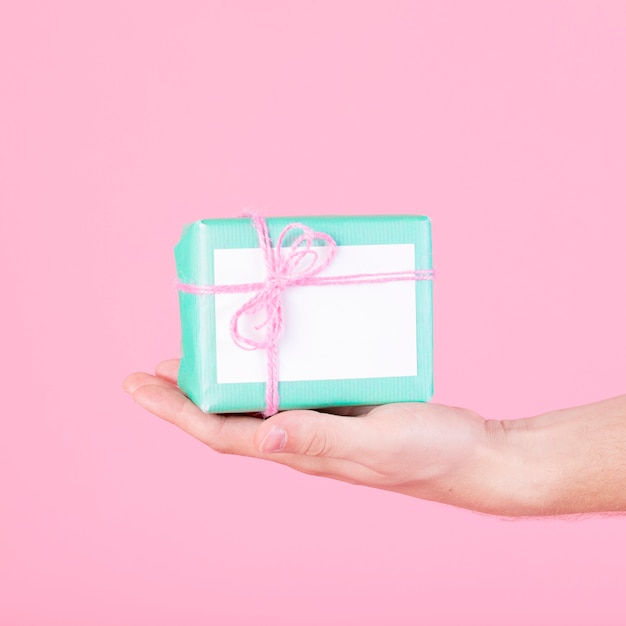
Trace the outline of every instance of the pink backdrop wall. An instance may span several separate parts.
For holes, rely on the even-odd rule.
[[[491,418],[516,418],[625,392],[625,337],[626,2],[199,2],[44,0],[4,3],[0,17],[0,173],[2,305],[2,435],[0,439],[0,624],[54,625],[285,624],[568,625],[625,623],[626,517],[509,522],[394,495],[313,478],[252,460],[220,456],[136,407],[120,388],[125,374],[177,354],[179,334],[172,251],[184,223],[200,218],[235,215],[247,205],[270,214],[426,212],[433,220],[436,268],[436,401],[468,406]]]

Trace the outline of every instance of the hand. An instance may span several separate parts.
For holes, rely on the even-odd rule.
[[[139,372],[128,377],[123,385],[137,403],[156,415],[178,426],[218,452],[268,459],[307,473],[477,509],[483,508],[477,491],[484,492],[490,483],[488,469],[494,456],[493,443],[498,437],[490,433],[489,423],[469,410],[424,403],[394,404],[372,408],[354,406],[343,410],[344,415],[306,410],[285,411],[265,420],[248,416],[205,414],[190,401],[176,385],[179,360],[169,360],[158,365],[155,376]]]
[[[485,420],[470,410],[423,403],[392,404],[373,408],[356,407],[335,413],[306,410],[283,411],[266,420],[248,416],[205,415],[176,387],[178,360],[168,360],[157,366],[156,375],[137,373],[128,377],[123,385],[139,405],[182,429],[219,452],[243,455],[275,461],[306,473],[383,489],[497,515],[549,515],[626,510],[626,395],[581,407],[551,412],[536,417],[509,421]]]

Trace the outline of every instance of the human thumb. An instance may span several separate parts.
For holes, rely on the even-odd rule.
[[[319,457],[346,458],[353,440],[352,433],[357,418],[353,418],[327,414],[306,410],[295,410],[280,413],[264,421],[255,433],[254,442],[257,449],[264,454],[280,452]]]

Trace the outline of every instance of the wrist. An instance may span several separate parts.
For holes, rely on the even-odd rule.
[[[537,515],[543,504],[542,483],[537,465],[528,467],[527,450],[532,451],[533,447],[531,440],[535,437],[533,423],[529,420],[503,421],[485,420],[475,413],[464,409],[453,409],[463,414],[456,424],[455,454],[449,454],[434,457],[440,462],[433,465],[427,474],[421,467],[419,479],[400,484],[394,490],[421,498],[489,514],[505,516]],[[450,447],[450,441],[446,440],[445,445]]]
[[[453,505],[488,514],[511,517],[552,515],[569,512],[559,509],[560,484],[569,469],[554,461],[554,441],[559,439],[558,428],[553,428],[550,413],[540,417],[511,420],[481,420],[479,432],[476,437],[472,451],[463,464],[444,476],[436,483],[434,499]]]
[[[460,473],[451,479],[459,486],[455,500],[450,499],[450,504],[489,514],[508,517],[529,516],[546,514],[545,509],[550,498],[545,468],[541,462],[542,454],[539,449],[540,436],[532,419],[512,420],[483,420],[481,424],[481,433],[472,455]]]
[[[546,436],[538,425],[536,418],[525,418],[514,420],[485,420],[485,429],[489,462],[485,469],[485,484],[490,493],[488,498],[489,512],[498,515],[514,517],[521,516],[535,516],[551,514],[553,506],[553,498],[552,475],[545,461],[548,456]]]

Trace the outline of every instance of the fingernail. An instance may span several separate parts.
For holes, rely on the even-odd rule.
[[[277,452],[281,450],[285,447],[287,436],[286,431],[282,428],[278,426],[273,426],[272,428],[262,441],[260,448],[260,451],[266,453],[273,452]]]

